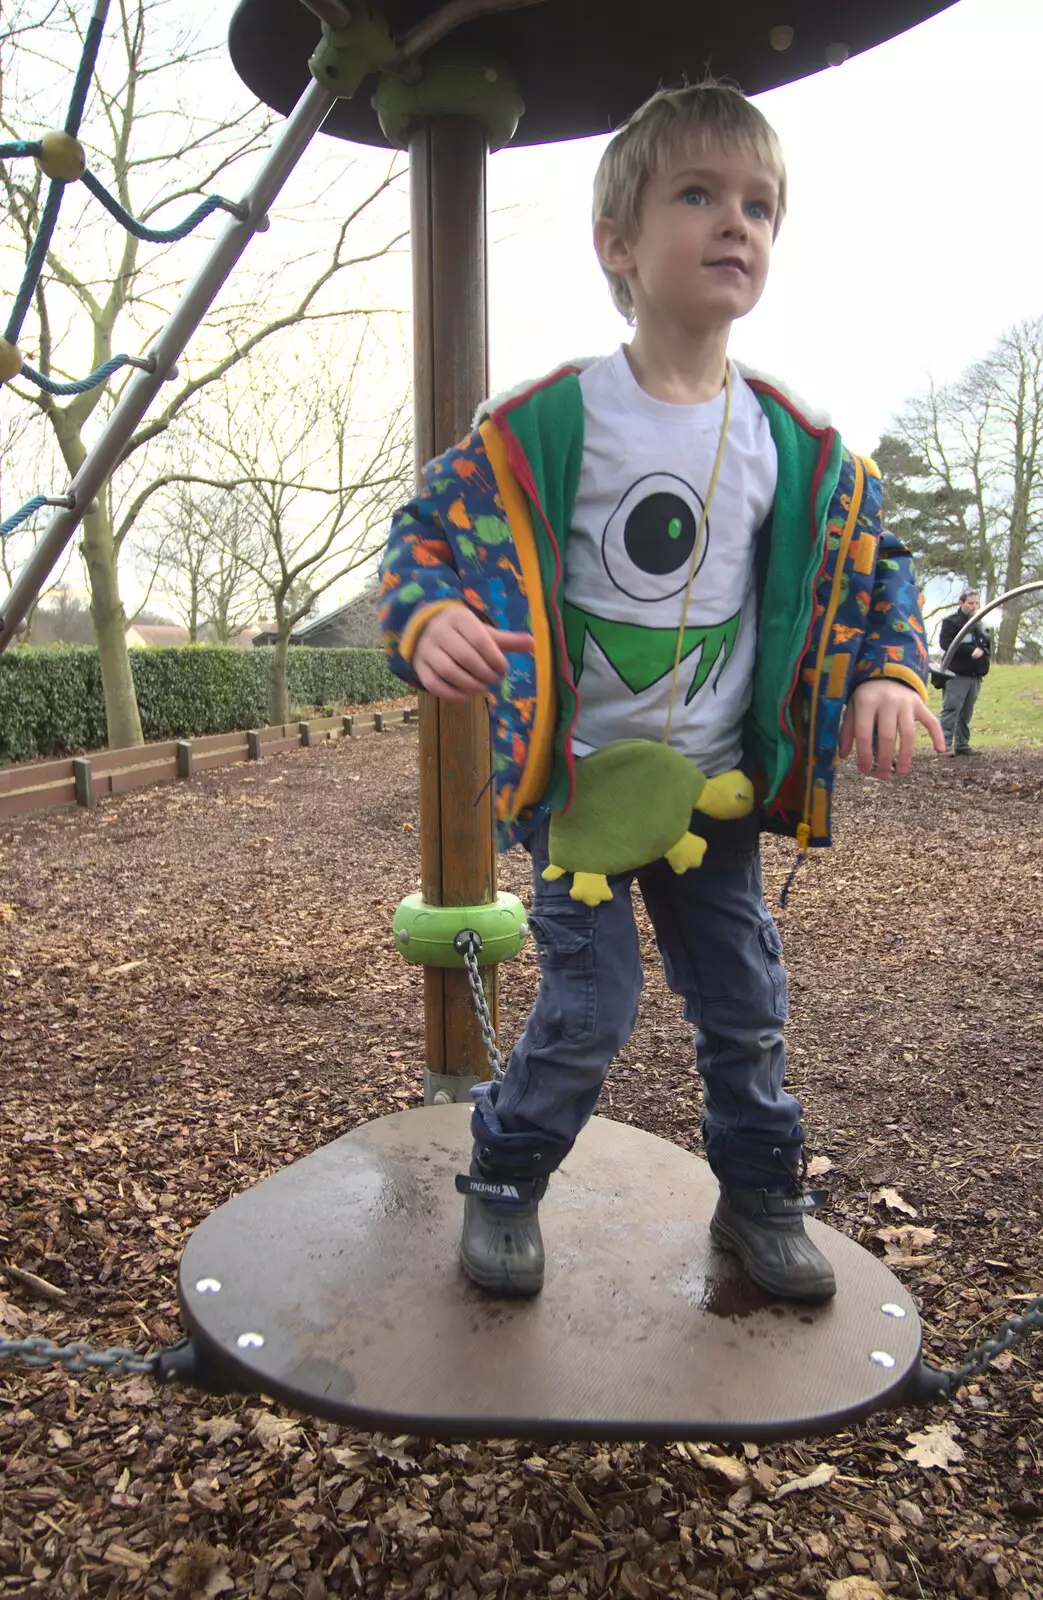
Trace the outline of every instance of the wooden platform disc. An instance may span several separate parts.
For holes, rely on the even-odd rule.
[[[406,1111],[368,1123],[225,1204],[196,1229],[182,1259],[178,1286],[185,1319],[198,1345],[246,1392],[263,1392],[305,1412],[390,1433],[433,1437],[761,1441],[831,1432],[896,1400],[919,1359],[921,1334],[916,1308],[906,1291],[876,1258],[819,1221],[808,1225],[836,1269],[837,1299],[818,1309],[775,1302],[751,1285],[735,1261],[712,1245],[707,1228],[718,1188],[704,1160],[633,1127],[597,1117],[588,1125],[540,1208],[549,1264],[543,1294],[527,1302],[491,1298],[468,1283],[455,1258],[463,1205],[452,1180],[466,1165],[470,1144],[467,1107],[455,1105]]]

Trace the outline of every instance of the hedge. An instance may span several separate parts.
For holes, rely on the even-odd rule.
[[[271,648],[236,649],[202,646],[135,648],[129,652],[145,740],[191,737],[261,726],[266,723]],[[106,725],[97,650],[83,647],[25,648],[0,654],[0,763],[102,747],[106,744]],[[287,673],[290,702],[298,705],[357,704],[401,695],[405,688],[389,671],[383,651],[358,649],[320,649],[294,645],[289,651]]]

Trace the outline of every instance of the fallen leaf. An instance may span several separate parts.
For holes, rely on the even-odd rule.
[[[816,1155],[808,1162],[807,1175],[811,1177],[821,1176],[833,1169],[833,1162],[829,1157],[822,1155]]]
[[[793,1493],[813,1490],[828,1485],[836,1474],[837,1469],[835,1465],[823,1463],[804,1476],[787,1480],[775,1488],[770,1498],[778,1500]]]
[[[922,1249],[935,1242],[937,1236],[936,1229],[909,1225],[901,1226],[885,1226],[874,1230],[872,1236],[882,1241],[885,1247],[885,1256],[907,1253]]]
[[[896,1189],[889,1187],[881,1187],[875,1191],[872,1197],[872,1204],[881,1204],[892,1210],[914,1217],[918,1215],[916,1208],[911,1205],[900,1195]]]
[[[855,1576],[832,1581],[828,1586],[826,1592],[826,1600],[888,1600],[885,1592],[876,1582],[861,1576]]]
[[[252,1432],[266,1451],[273,1452],[287,1451],[297,1446],[300,1436],[300,1427],[293,1420],[278,1417],[262,1410],[249,1413],[254,1420]]]
[[[954,1439],[954,1426],[950,1424],[928,1425],[924,1430],[906,1436],[912,1448],[904,1453],[904,1459],[912,1461],[926,1469],[939,1467],[946,1468],[951,1464],[956,1464],[964,1461],[964,1452]]]
[[[828,1536],[822,1532],[814,1532],[807,1538],[808,1551],[817,1559],[825,1559],[829,1555],[831,1546]]]
[[[195,1432],[198,1436],[208,1438],[214,1445],[220,1445],[242,1432],[242,1425],[230,1417],[216,1417],[199,1422],[195,1428]]]
[[[734,1486],[738,1487],[749,1483],[751,1474],[748,1465],[729,1455],[719,1455],[700,1446],[686,1442],[683,1447],[688,1457],[699,1466],[723,1478]]]
[[[418,1466],[417,1460],[402,1448],[408,1436],[399,1436],[393,1439],[388,1439],[379,1434],[373,1434],[370,1447],[374,1456],[391,1462],[403,1470],[415,1470]]]

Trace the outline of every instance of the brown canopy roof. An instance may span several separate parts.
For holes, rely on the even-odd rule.
[[[750,95],[823,69],[838,45],[855,55],[946,9],[954,0],[642,0],[544,0],[464,25],[455,36],[494,49],[517,73],[527,108],[514,142],[531,145],[610,131],[660,85],[699,79],[707,69],[735,81]],[[320,36],[320,24],[299,0],[241,0],[231,20],[230,47],[234,68],[260,99],[287,113],[308,83],[307,61]],[[323,131],[366,144],[385,144],[371,101],[372,79],[351,99],[337,102]],[[389,0],[384,10],[398,37],[437,8],[428,0]],[[769,35],[781,25],[792,27],[794,39],[785,51],[774,48]]]

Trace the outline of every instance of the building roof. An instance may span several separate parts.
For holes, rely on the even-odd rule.
[[[294,640],[304,639],[310,632],[323,630],[335,622],[351,617],[359,612],[367,614],[373,609],[379,590],[379,580],[373,580],[349,601],[317,617],[306,620],[293,629]]]

